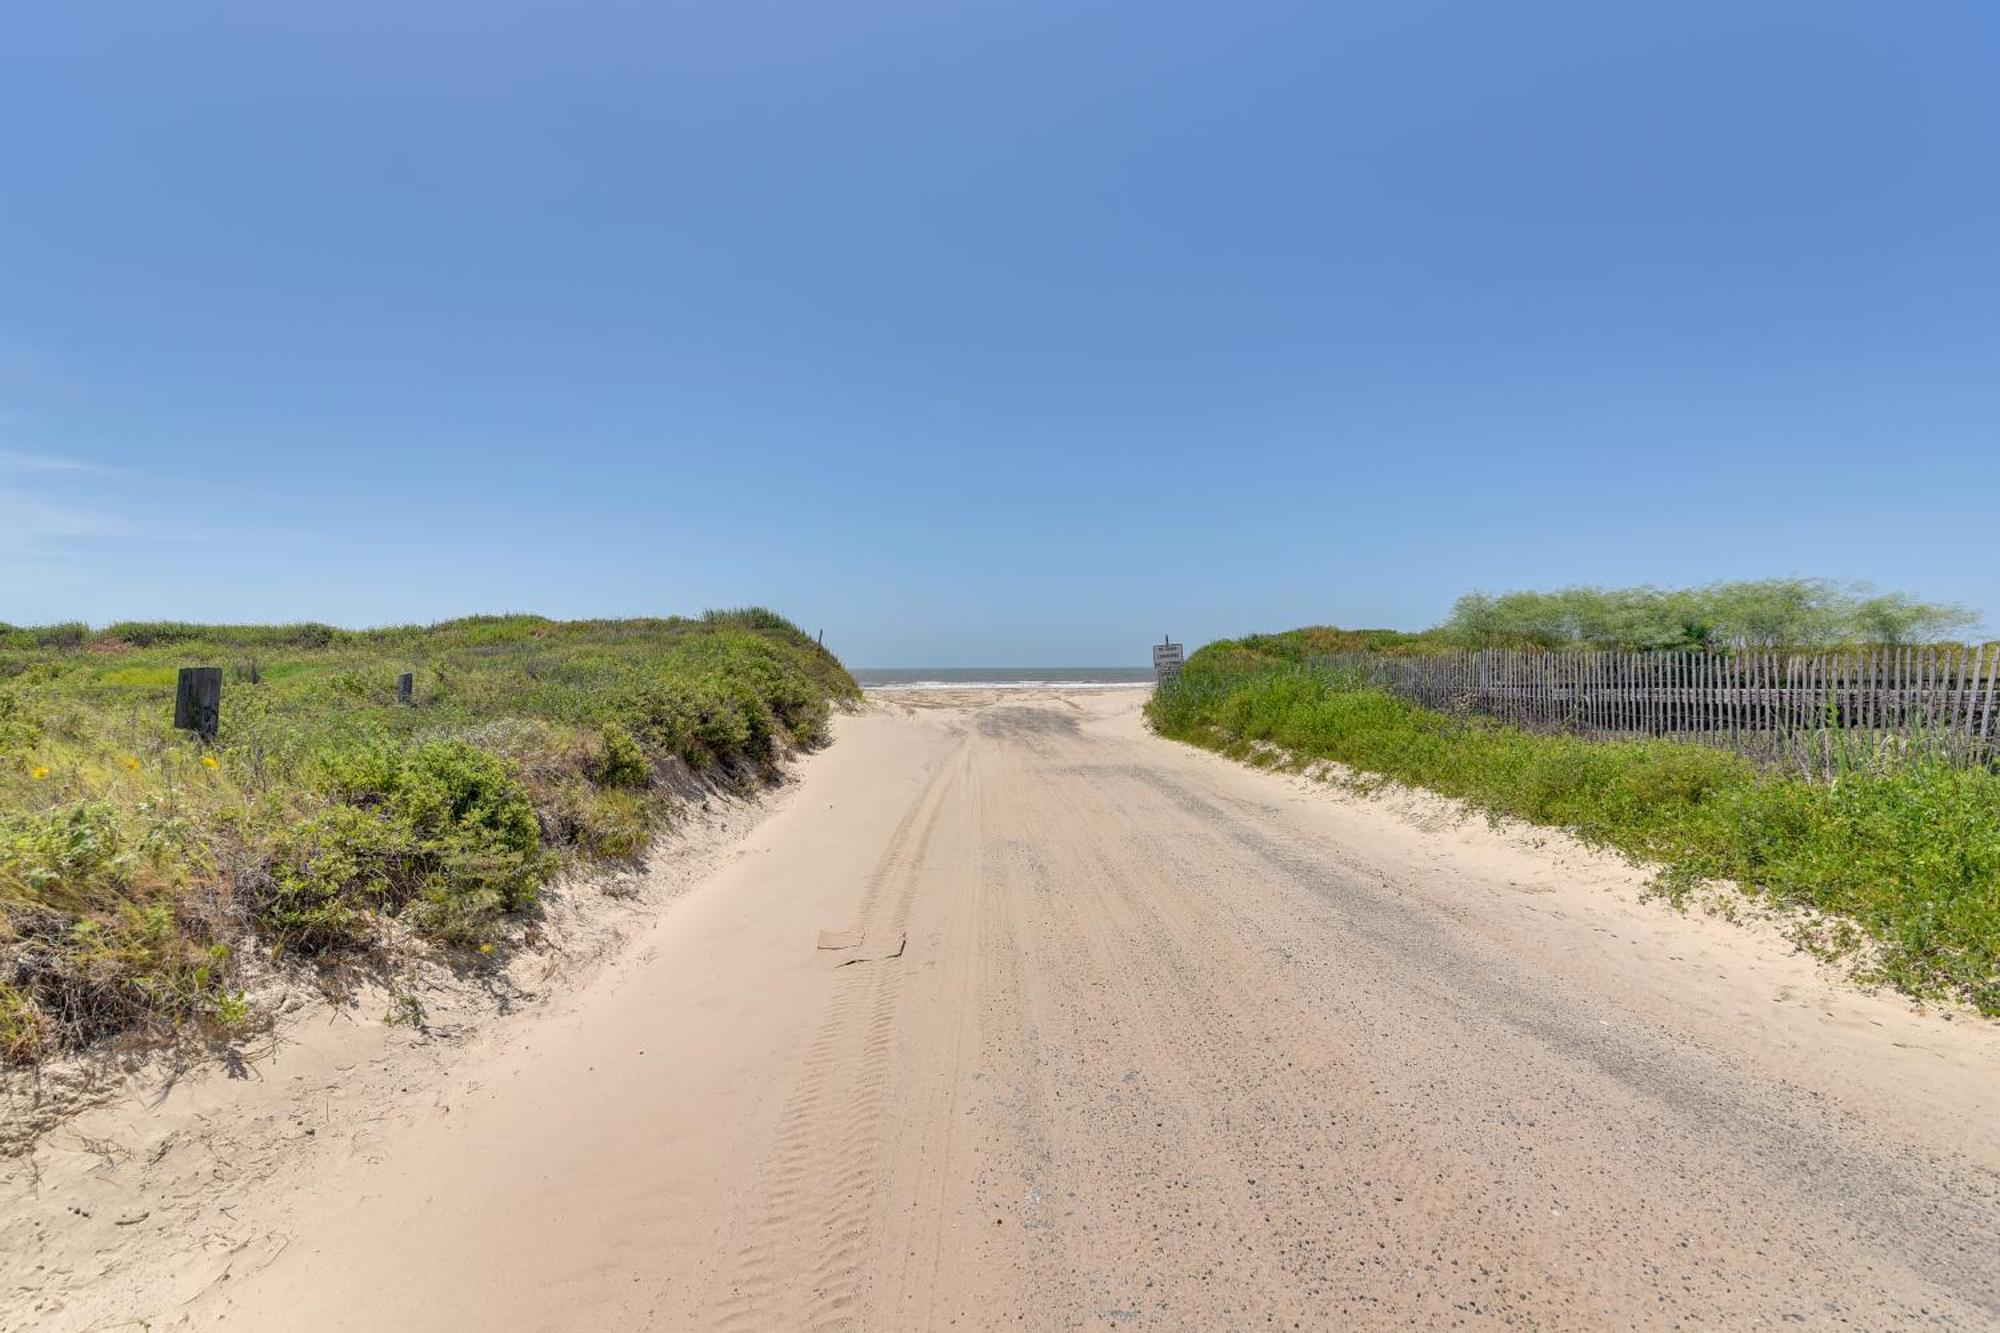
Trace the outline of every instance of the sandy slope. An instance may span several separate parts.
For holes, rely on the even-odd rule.
[[[293,1182],[239,1200],[272,1221],[252,1259],[169,1304],[137,1276],[120,1289],[151,1306],[114,1312],[84,1283],[41,1325],[82,1328],[122,1313],[168,1326],[315,1330],[1020,1327],[1994,1327],[2000,1317],[2000,1032],[1961,1015],[1952,1021],[1826,979],[1771,934],[1637,902],[1639,875],[1562,842],[1440,817],[1436,802],[1364,802],[1155,739],[1139,725],[1135,692],[908,695],[851,719],[783,805],[600,978],[550,1014],[523,1019],[444,1071],[431,1108],[315,1156]],[[101,1243],[133,1274],[174,1263],[187,1239],[104,1222]]]

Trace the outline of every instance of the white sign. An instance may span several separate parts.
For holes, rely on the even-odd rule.
[[[1183,645],[1171,642],[1163,642],[1152,647],[1153,663],[1159,683],[1179,677],[1183,663]]]

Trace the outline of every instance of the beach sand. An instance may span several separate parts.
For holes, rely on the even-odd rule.
[[[1645,896],[1645,873],[1545,830],[1495,826],[1421,793],[1362,798],[1305,775],[1258,771],[1148,734],[1142,690],[878,691],[763,809],[720,812],[613,907],[578,909],[574,949],[547,954],[503,1015],[440,999],[426,1033],[382,1022],[391,1005],[295,1005],[278,1040],[244,1068],[208,1067],[83,1114],[7,1167],[0,1328],[62,1331],[131,1326],[262,1330],[1417,1327],[1992,1327],[2000,1315],[2000,1036],[1993,1023],[1866,992],[1794,949],[1773,922],[1678,913]]]

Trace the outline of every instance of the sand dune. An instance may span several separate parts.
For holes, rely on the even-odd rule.
[[[1950,1020],[1825,976],[1768,929],[1679,914],[1638,898],[1643,875],[1550,836],[1493,829],[1417,797],[1371,802],[1176,746],[1144,732],[1137,692],[932,691],[878,697],[758,823],[593,981],[544,1011],[504,1020],[441,1066],[393,1115],[302,1111],[292,1170],[211,1192],[239,1229],[195,1209],[180,1232],[96,1217],[11,1229],[9,1247],[66,1245],[67,1281],[44,1281],[7,1328],[93,1328],[140,1316],[153,1326],[258,1330],[1431,1327],[1993,1327],[2000,1302],[2000,1033],[1963,1015]],[[147,1208],[148,1175],[130,1160],[111,1172],[128,1212]]]

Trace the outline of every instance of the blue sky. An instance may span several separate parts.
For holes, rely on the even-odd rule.
[[[646,615],[760,601],[788,613],[859,665],[1145,662],[1145,644],[1316,622],[1422,627],[1467,589],[1801,574],[1864,579],[2000,611],[2000,10],[1989,3],[1421,3],[1241,5],[175,4],[13,5],[0,32],[0,620],[157,617],[386,623],[496,610]]]

